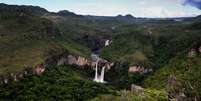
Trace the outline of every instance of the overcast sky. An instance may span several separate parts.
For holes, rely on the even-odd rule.
[[[78,14],[89,15],[113,16],[115,16],[120,14],[124,15],[127,14],[131,14],[136,17],[179,17],[194,16],[201,15],[201,0],[0,0],[1,3],[13,4],[24,5],[31,5],[40,6],[47,9],[47,10],[57,12],[55,11],[64,10],[68,10],[74,12]]]

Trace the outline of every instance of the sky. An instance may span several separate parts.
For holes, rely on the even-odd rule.
[[[29,5],[40,6],[47,9],[48,10],[54,12],[56,12],[60,10],[68,10],[77,14],[88,15],[109,16],[115,16],[120,14],[122,15],[131,14],[136,17],[152,17],[150,18],[159,17],[185,17],[201,15],[201,0],[0,0],[0,3],[12,4],[23,5]]]

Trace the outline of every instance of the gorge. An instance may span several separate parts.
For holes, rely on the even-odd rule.
[[[69,11],[65,10],[57,12],[50,12],[43,8],[37,6],[17,5],[9,5],[0,3],[0,100],[5,101],[39,101],[43,100],[54,101],[137,101],[201,101],[201,67],[201,16],[194,17],[174,18],[143,18],[133,17],[132,15],[106,16],[79,15]]]

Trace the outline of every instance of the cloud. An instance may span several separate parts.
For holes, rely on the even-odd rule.
[[[184,0],[184,5],[190,5],[195,7],[199,9],[201,9],[201,0]]]
[[[179,17],[185,17],[196,16],[200,14],[201,13],[191,12],[187,11],[183,9],[176,9],[178,10],[173,9],[173,10],[165,8],[166,7],[160,6],[151,6],[153,7],[149,7],[140,9],[140,11],[138,11],[138,14],[140,14],[140,16],[147,17],[152,17],[156,18],[155,17],[159,18],[163,17],[162,18]]]
[[[142,5],[146,5],[146,2],[144,1],[140,1],[139,4]]]
[[[99,4],[95,3],[83,3],[81,4],[74,5],[68,10],[75,12],[79,14],[88,15],[92,14],[90,15],[104,16],[112,16],[120,14],[124,15],[129,13],[127,12],[132,12],[128,10],[130,9],[128,8],[123,5],[113,5],[107,4],[97,3]]]

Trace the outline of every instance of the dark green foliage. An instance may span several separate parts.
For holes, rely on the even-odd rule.
[[[55,67],[50,69],[46,71],[46,73],[40,76],[37,76],[27,77],[23,80],[19,82],[15,82],[11,84],[7,85],[1,85],[0,94],[0,99],[3,100],[14,100],[18,101],[31,100],[45,100],[52,101],[59,100],[57,101],[66,100],[77,101],[81,101],[93,98],[99,94],[107,93],[111,93],[112,89],[102,84],[95,83],[86,79],[85,76],[86,73],[79,70],[79,71],[75,69],[77,67],[67,66],[62,66],[58,67]]]
[[[150,67],[151,63],[148,59],[148,57],[152,56],[152,48],[151,41],[149,37],[150,36],[144,35],[140,32],[136,31],[135,32],[131,32],[127,34],[118,35],[118,36],[114,38],[113,43],[108,47],[102,50],[101,55],[103,57],[109,60],[116,61],[127,62],[131,64],[132,65],[141,65],[145,66]]]
[[[174,87],[173,91],[169,91],[171,92],[180,91],[180,92],[184,92],[189,100],[191,99],[192,100],[196,97],[199,101],[200,97],[201,88],[200,85],[200,72],[201,72],[200,68],[201,62],[200,57],[191,58],[189,59],[185,57],[179,57],[172,59],[170,63],[166,66],[163,68],[159,70],[152,76],[145,80],[144,84],[146,87],[150,87],[160,89],[166,88],[168,83],[168,77],[171,75],[175,75],[179,83],[179,85]],[[169,89],[168,87],[167,89]]]
[[[53,65],[57,63],[57,59],[63,55],[74,54],[89,58],[91,50],[97,50],[103,47],[105,39],[112,39],[112,44],[106,47],[101,50],[101,57],[108,60],[116,63],[116,65],[110,70],[106,72],[106,80],[118,89],[128,89],[131,84],[143,85],[148,88],[150,87],[159,90],[146,89],[145,92],[149,95],[145,97],[152,99],[151,96],[155,96],[159,94],[166,95],[165,92],[161,92],[166,88],[167,92],[172,93],[184,92],[189,101],[195,99],[200,100],[201,91],[200,72],[200,56],[192,58],[187,58],[188,52],[193,48],[199,48],[201,44],[201,36],[200,31],[201,27],[200,21],[192,20],[188,20],[180,22],[176,22],[172,19],[136,19],[129,15],[125,16],[109,17],[85,16],[80,16],[67,11],[63,11],[56,13],[51,13],[39,7],[29,6],[21,6],[0,4],[0,75],[9,72],[14,72],[22,70],[26,66],[34,67],[35,65],[47,62]],[[87,100],[103,93],[110,93],[110,89],[104,85],[95,83],[88,80],[88,75],[92,75],[93,71],[88,70],[84,74],[80,73],[82,70],[73,69],[68,66],[63,66],[65,67],[51,68],[43,75],[41,76],[26,77],[23,81],[6,85],[1,85],[0,94],[0,98],[7,100],[62,100]],[[137,73],[128,73],[129,66],[135,66],[133,65],[149,68],[153,68],[154,72],[150,75],[145,76]],[[177,79],[178,85],[171,87],[167,86],[168,77],[173,74]],[[140,96],[129,93],[128,99],[132,97],[141,99]],[[161,99],[166,99],[166,96],[161,96]],[[196,51],[197,55],[199,53],[197,49]]]
[[[117,88],[120,89],[128,88],[130,86],[128,71],[128,65],[125,63],[117,63],[114,67],[110,68],[112,69],[107,72],[106,73],[107,77],[106,75],[106,81],[107,81]]]
[[[118,82],[117,87],[118,85],[120,89],[124,89],[129,87],[130,85],[128,74],[128,65],[124,63],[120,63],[117,70],[117,74],[115,74],[119,76],[116,78],[118,80],[117,84]]]
[[[200,30],[201,28],[201,21],[196,21],[198,22],[195,22],[192,24],[191,25],[189,28],[189,29],[196,30]]]
[[[1,3],[0,4],[0,12],[9,12],[10,14],[10,12],[14,13],[18,13],[22,15],[24,14],[28,15],[32,15],[39,16],[46,14],[44,13],[48,13],[48,11],[46,9],[38,7],[39,6],[23,6],[13,5],[9,5]]]
[[[142,85],[142,83],[145,77],[145,75],[138,73],[129,73],[129,78],[130,84]]]
[[[2,10],[2,12],[0,12],[0,50],[0,74],[4,74],[8,72],[13,73],[13,72],[17,72],[21,70],[26,66],[34,67],[38,64],[44,63],[45,62],[47,58],[51,57],[51,56],[48,55],[53,55],[52,58],[56,54],[60,53],[60,49],[67,51],[72,54],[75,54],[86,57],[90,55],[89,54],[90,50],[85,46],[71,39],[64,38],[61,35],[60,31],[54,22],[50,20],[37,14],[35,15],[37,12],[32,10],[37,10],[37,7],[21,6],[10,6],[2,4],[1,5],[0,10]],[[51,54],[47,53],[52,50],[54,50],[55,54]],[[43,10],[38,10],[38,12],[41,12],[44,14]],[[27,12],[31,13],[32,14],[28,14]]]
[[[195,45],[199,45],[201,42],[201,35],[196,33],[190,32],[192,33],[179,33],[179,31],[177,35],[171,34],[162,36],[161,35],[157,41],[157,43],[153,45],[154,53],[153,57],[150,59],[153,61],[155,69],[162,67],[169,62],[170,59],[180,54],[187,54],[187,51],[194,47],[198,47]]]
[[[201,44],[201,37],[199,29],[186,29],[187,27],[192,26],[191,24],[187,25],[183,24],[183,25],[178,24],[172,25],[167,25],[159,24],[146,27],[152,30],[152,34],[150,35],[143,34],[143,31],[139,32],[135,32],[131,34],[132,30],[129,34],[121,34],[113,39],[113,43],[109,46],[103,49],[101,54],[104,58],[115,61],[121,61],[128,62],[132,65],[141,65],[147,67],[153,67],[156,72],[152,73],[152,75],[145,76],[136,74],[125,74],[122,76],[123,80],[119,77],[125,87],[132,83],[141,85],[142,82],[144,83],[145,87],[149,87],[159,89],[163,89],[167,88],[168,82],[168,77],[175,74],[178,80],[178,85],[174,87],[170,92],[175,92],[173,93],[178,94],[183,91],[187,97],[187,99],[191,100],[194,98],[200,99],[200,89],[199,74],[195,74],[201,71],[197,68],[199,68],[200,61],[199,56],[194,59],[189,59],[187,58],[189,50],[199,48]],[[147,60],[140,63],[138,56],[140,52],[141,56],[145,56],[144,60]],[[197,60],[197,64],[193,64],[193,61]],[[134,54],[137,50],[138,54]],[[128,57],[133,56],[133,59]],[[197,55],[199,53],[196,49]],[[121,69],[121,66],[117,67]],[[187,68],[191,66],[193,68]],[[145,81],[143,81],[144,79],[145,77]],[[168,92],[170,91],[167,89]]]
[[[181,86],[185,88],[185,91],[184,91],[187,96],[190,99],[188,100],[192,100],[196,98],[197,100],[201,100],[201,78],[200,80],[201,74],[201,67],[200,69],[201,65],[201,59],[199,58],[195,58],[191,60],[188,61],[191,62],[187,65],[190,66],[187,68],[189,68],[187,72],[186,70],[186,72],[182,78],[182,83],[183,85]]]
[[[129,67],[128,63],[116,63],[116,65],[115,66],[110,69],[112,70],[107,71],[106,74],[106,81],[107,81],[112,85],[118,89],[130,89],[130,85],[133,84],[141,85],[142,82],[145,76],[145,75],[137,73],[129,73],[128,71]]]
[[[80,15],[76,15],[75,13],[67,11],[68,10],[61,10],[63,11],[59,11],[59,12],[55,14],[57,15],[71,17],[76,17],[74,18],[79,17],[77,18],[82,17],[84,16]]]

